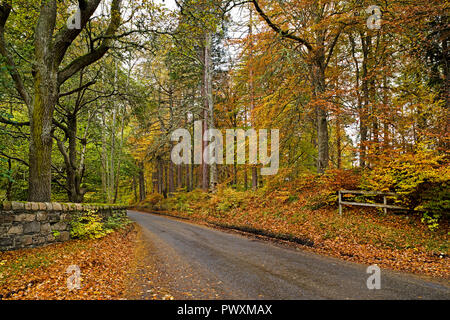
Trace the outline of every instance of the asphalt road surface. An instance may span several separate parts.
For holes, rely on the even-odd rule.
[[[385,270],[381,270],[381,289],[368,290],[366,281],[371,275],[366,272],[367,266],[323,256],[270,242],[233,233],[224,232],[206,227],[162,216],[129,211],[128,215],[142,227],[144,237],[151,245],[148,253],[154,258],[159,278],[170,291],[176,299],[310,299],[450,299],[450,287],[441,282],[432,282],[418,277]]]

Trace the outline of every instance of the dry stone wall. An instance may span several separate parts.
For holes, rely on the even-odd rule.
[[[70,222],[73,216],[79,215],[85,212],[93,210],[105,219],[112,215],[126,215],[126,207],[122,206],[98,205],[55,203],[12,202],[0,203],[0,251],[4,251],[35,247],[41,246],[57,242],[66,241],[70,239]]]

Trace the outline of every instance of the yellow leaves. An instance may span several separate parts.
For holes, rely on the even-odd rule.
[[[275,199],[281,203],[285,203],[289,200],[289,196],[276,196]]]
[[[285,203],[289,200],[291,195],[289,191],[279,191],[275,193],[275,199],[281,203]]]
[[[139,202],[139,206],[145,207],[151,209],[153,208],[163,200],[165,198],[160,194],[156,193],[152,193],[152,194],[147,195],[145,199],[140,204]]]
[[[447,181],[450,176],[448,168],[443,162],[444,156],[435,154],[432,150],[428,149],[424,143],[418,145],[415,152],[408,153],[397,155],[392,161],[389,157],[389,162],[381,163],[372,170],[366,178],[366,186],[373,190],[406,192],[407,193],[425,180],[432,182]]]

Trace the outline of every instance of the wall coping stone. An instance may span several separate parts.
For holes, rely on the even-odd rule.
[[[0,201],[0,210],[9,211],[18,211],[22,210],[33,211],[76,211],[99,210],[120,210],[127,209],[129,206],[121,205],[95,204],[83,204],[67,203],[63,203],[51,202],[53,203],[32,202],[4,201],[2,204]]]

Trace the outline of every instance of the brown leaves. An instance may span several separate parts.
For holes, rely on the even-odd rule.
[[[95,240],[72,241],[41,248],[0,253],[0,299],[61,300],[86,300],[121,299],[126,288],[126,282],[134,254],[134,242],[136,238],[136,230],[134,224],[113,233],[101,239]],[[67,280],[71,275],[66,272],[68,267],[74,265],[79,266],[81,273],[81,288],[77,290],[68,290]]]
[[[230,225],[262,230],[277,234],[287,234],[295,237],[311,239],[314,243],[314,248],[304,247],[304,249],[327,255],[335,256],[347,260],[367,264],[378,264],[381,268],[385,268],[442,277],[446,277],[450,274],[449,251],[449,225],[443,222],[439,230],[433,233],[421,222],[419,216],[383,214],[374,209],[346,208],[344,216],[339,216],[335,207],[311,208],[310,201],[322,190],[305,186],[294,186],[290,191],[290,195],[284,191],[275,190],[267,193],[258,195],[250,192],[246,194],[245,206],[235,206],[231,203],[223,207],[223,201],[230,202],[230,197],[218,203],[189,200],[190,195],[186,195],[187,202],[177,208],[191,208],[187,212],[172,211],[171,214],[220,225]],[[341,187],[342,182],[338,181],[334,183],[326,182],[320,188],[331,188],[336,184]],[[220,214],[215,214],[219,208],[223,209]]]

